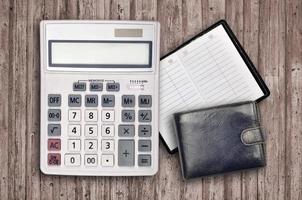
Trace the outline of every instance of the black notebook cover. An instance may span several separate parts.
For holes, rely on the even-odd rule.
[[[162,60],[189,44],[198,38],[209,32],[215,28],[220,25],[222,25],[226,31],[232,42],[236,48],[238,52],[244,61],[246,65],[255,79],[262,91],[264,95],[255,101],[257,102],[257,103],[264,99],[270,95],[270,92],[268,88],[260,75],[257,71],[254,65],[241,45],[237,39],[235,35],[225,20],[220,20],[205,30],[199,33],[176,48],[167,54],[161,57],[161,61]],[[177,152],[177,148],[174,149],[170,149],[163,138],[162,138],[160,134],[160,138],[161,138],[169,153],[173,153]]]
[[[265,165],[265,158],[264,139],[262,131],[260,127],[260,122],[258,110],[255,103],[251,102],[243,102],[245,103],[233,104],[188,112],[174,114],[175,122],[175,131],[177,134],[180,159],[183,175],[185,179],[245,169],[260,167]]]

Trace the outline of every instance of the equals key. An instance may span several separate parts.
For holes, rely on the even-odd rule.
[[[151,155],[139,155],[138,158],[138,165],[141,166],[151,166]]]

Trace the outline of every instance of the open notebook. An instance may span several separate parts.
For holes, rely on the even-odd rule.
[[[269,95],[269,91],[233,34],[225,21],[220,21],[215,24],[205,31],[199,34],[163,58],[160,63],[160,133],[170,152],[176,151],[177,147],[176,137],[173,128],[173,115],[174,113],[224,104],[245,101],[256,101],[264,98]]]

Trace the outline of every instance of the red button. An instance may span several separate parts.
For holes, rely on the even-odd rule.
[[[48,139],[48,150],[53,151],[60,151],[61,149],[61,140],[59,139]]]
[[[48,165],[61,165],[61,155],[57,153],[49,153],[48,156]]]

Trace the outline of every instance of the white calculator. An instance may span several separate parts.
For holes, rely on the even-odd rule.
[[[40,167],[42,172],[46,174],[63,175],[94,176],[141,176],[154,175],[158,170],[158,127],[159,77],[159,42],[160,28],[158,22],[135,21],[81,21],[42,21],[40,25],[41,73],[41,116]]]

